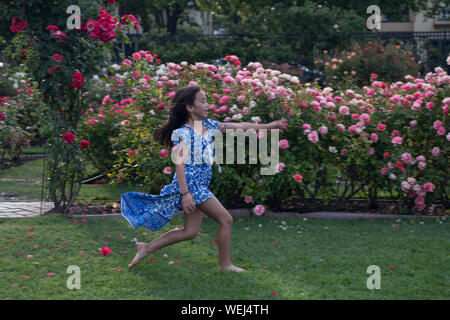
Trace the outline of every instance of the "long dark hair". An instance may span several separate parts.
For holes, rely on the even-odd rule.
[[[168,120],[160,127],[155,130],[153,137],[160,145],[165,146],[172,148],[173,144],[171,140],[172,131],[179,128],[188,121],[189,115],[185,105],[194,105],[196,94],[202,89],[198,86],[185,86],[177,91],[177,92],[172,100],[172,105],[169,116]]]

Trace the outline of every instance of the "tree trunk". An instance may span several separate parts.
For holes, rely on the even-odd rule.
[[[168,11],[170,10],[167,11],[168,17],[167,28],[167,32],[172,35],[174,35],[176,34],[177,26],[178,21],[180,16],[183,11],[181,7],[177,4],[176,3],[172,12]]]

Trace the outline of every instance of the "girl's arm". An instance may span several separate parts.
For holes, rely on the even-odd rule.
[[[177,158],[175,166],[175,170],[177,175],[177,179],[180,189],[182,195],[189,191],[186,180],[185,167],[184,162],[188,155],[188,152],[183,158],[183,150],[188,150],[188,148],[184,141],[181,141],[176,150]],[[193,196],[190,192],[182,196],[182,205],[183,211],[187,214],[191,213],[196,209]]]
[[[264,123],[259,124],[248,122],[241,122],[237,123],[231,122],[226,123],[228,125],[224,127],[223,126],[225,123],[219,123],[218,127],[223,129],[219,130],[224,133],[226,132],[226,129],[241,129],[245,131],[249,129],[256,129],[254,130],[265,129],[269,130],[272,129],[281,129],[282,131],[287,128],[287,120],[285,119],[280,119],[282,120],[275,121],[268,123],[264,124]]]

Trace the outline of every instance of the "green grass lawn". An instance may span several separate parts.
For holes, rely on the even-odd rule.
[[[10,201],[40,201],[42,189],[42,177],[43,159],[40,159],[28,162],[23,165],[6,170],[0,171],[0,190],[9,195],[13,194],[17,196]],[[83,184],[77,197],[77,200],[119,200],[121,194],[130,191],[139,191],[137,186],[133,184],[129,185],[126,183],[113,185],[108,184],[95,186],[91,184]],[[95,174],[93,167],[88,167],[86,171],[86,177]],[[17,181],[19,180],[26,180],[24,181]]]
[[[420,218],[396,220],[334,220],[256,217],[234,218],[231,246],[232,263],[248,270],[244,273],[217,271],[217,246],[212,241],[216,238],[217,225],[212,219],[204,217],[201,232],[196,239],[169,246],[151,255],[130,271],[126,267],[136,253],[133,238],[148,242],[174,227],[184,225],[183,217],[177,216],[159,232],[152,233],[144,228],[133,230],[123,218],[70,218],[63,216],[43,216],[31,218],[0,219],[0,299],[238,299],[448,299],[450,295],[449,269],[450,231],[448,220],[441,220]],[[368,277],[367,268],[372,265],[379,266],[381,273],[381,289],[369,290],[366,285]],[[77,265],[81,272],[81,289],[67,289],[67,267]],[[106,246],[113,250],[112,255],[102,256],[99,249]]]

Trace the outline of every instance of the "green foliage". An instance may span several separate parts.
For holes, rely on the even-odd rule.
[[[395,40],[391,40],[385,45],[378,41],[370,41],[362,43],[354,42],[350,47],[341,49],[338,47],[332,50],[325,50],[317,55],[314,62],[320,69],[323,73],[326,80],[326,85],[335,88],[349,88],[353,86],[361,87],[370,84],[371,74],[376,73],[379,79],[384,81],[391,82],[402,81],[405,75],[419,76],[420,65],[417,62],[412,50],[409,46],[396,44]]]

